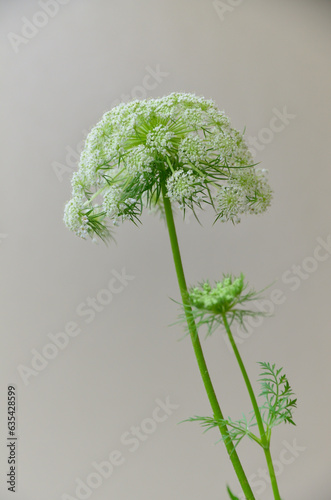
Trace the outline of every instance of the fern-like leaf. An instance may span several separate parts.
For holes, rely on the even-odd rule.
[[[246,436],[261,445],[261,440],[252,432],[250,428],[257,425],[254,420],[254,416],[248,421],[244,414],[242,419],[234,421],[229,417],[226,419],[218,419],[211,417],[206,417],[196,416],[188,419],[185,421],[195,422],[199,422],[202,427],[205,428],[205,432],[213,428],[219,428],[222,426],[226,426],[228,431],[224,434],[220,440],[227,444],[231,441],[234,445],[234,450],[245,436]]]
[[[263,418],[269,429],[283,422],[295,425],[292,414],[293,411],[296,407],[297,399],[293,399],[294,394],[285,374],[283,372],[283,368],[276,368],[275,364],[260,362],[259,363],[262,369],[259,380],[261,384],[261,391],[260,396],[265,397],[266,401],[264,405],[260,408]]]

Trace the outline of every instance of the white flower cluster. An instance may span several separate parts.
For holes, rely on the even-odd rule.
[[[192,164],[198,166],[208,157],[207,152],[205,141],[197,135],[190,135],[182,140],[179,145],[178,152],[179,160],[185,164]]]
[[[202,197],[201,194],[201,187],[199,187],[199,182],[203,182],[204,179],[198,177],[188,170],[179,169],[174,172],[167,180],[166,186],[167,190],[167,194],[169,198],[172,202],[178,202],[181,209],[185,207],[185,200],[191,200],[195,203],[198,203]]]
[[[133,198],[127,198],[123,193],[120,187],[116,185],[113,185],[108,188],[104,195],[102,207],[107,217],[111,218],[114,225],[118,225],[118,221],[120,217],[124,220],[130,218],[128,213],[131,209],[137,202],[137,200]]]
[[[158,125],[146,135],[146,147],[152,151],[159,153],[162,155],[167,155],[171,147],[171,141],[174,137],[174,133],[170,131],[166,127],[162,125]]]
[[[217,197],[218,218],[223,222],[230,221],[234,223],[239,223],[242,215],[246,213],[255,214],[260,214],[266,211],[270,204],[272,199],[272,192],[267,180],[267,172],[265,169],[261,170],[248,168],[249,169],[233,169],[227,185],[222,187]]]
[[[64,220],[69,229],[84,237],[88,234],[106,238],[108,223],[128,219],[137,220],[144,206],[151,208],[160,202],[161,188],[165,188],[168,197],[183,208],[206,201],[219,209],[216,216],[222,220],[238,221],[241,213],[261,213],[269,206],[271,198],[271,191],[263,175],[254,169],[252,157],[241,133],[231,127],[228,117],[217,108],[213,101],[185,93],[173,93],[160,99],[137,100],[117,106],[103,116],[101,120],[89,133],[80,159],[79,170],[74,175],[72,181],[72,200],[66,205]]]
[[[76,233],[76,234],[84,239],[88,236],[88,220],[87,216],[82,214],[81,209],[81,201],[79,197],[75,197],[67,203],[65,211],[64,220],[65,223],[68,228]]]
[[[142,144],[133,148],[132,148],[124,158],[126,170],[127,170],[128,174],[134,176],[139,173],[141,174],[146,173],[151,173],[152,171],[151,165],[153,161],[153,157],[150,155],[150,151]]]
[[[121,202],[122,193],[119,186],[114,185],[109,187],[105,192],[103,200],[103,207],[105,212],[107,216],[111,218],[116,222],[122,209]]]

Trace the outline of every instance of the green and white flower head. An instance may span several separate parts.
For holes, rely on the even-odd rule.
[[[204,325],[207,327],[207,335],[211,334],[220,325],[224,324],[224,317],[230,324],[236,320],[245,330],[245,317],[265,316],[268,315],[251,307],[246,306],[247,303],[261,299],[261,292],[257,292],[253,289],[247,290],[248,286],[243,274],[237,277],[228,274],[223,276],[222,280],[216,281],[213,287],[209,281],[201,282],[198,286],[190,287],[188,297],[191,310],[198,327]],[[180,318],[181,323],[185,318],[185,306],[181,305],[184,309],[184,313]]]
[[[242,274],[239,278],[233,278],[230,276],[225,276],[222,281],[216,282],[215,286],[213,289],[208,281],[204,283],[199,287],[192,288],[189,294],[190,302],[195,308],[212,312],[216,314],[226,314],[237,304],[244,288],[244,278]]]
[[[107,240],[112,225],[116,225],[128,219],[136,223],[145,207],[152,209],[160,204],[162,188],[170,200],[184,210],[188,208],[193,210],[206,202],[215,209],[217,220],[239,222],[242,215],[263,213],[270,205],[272,194],[266,178],[266,171],[255,169],[252,157],[241,133],[231,127],[228,117],[217,108],[214,102],[192,94],[182,93],[173,93],[163,98],[132,101],[115,107],[104,115],[100,122],[89,133],[80,159],[79,168],[72,178],[72,199],[66,204],[64,220],[68,228],[83,238],[96,235]]]

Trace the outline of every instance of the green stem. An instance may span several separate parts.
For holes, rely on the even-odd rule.
[[[173,256],[178,282],[190,335],[198,365],[208,398],[214,414],[214,418],[218,420],[224,420],[208,370],[202,349],[189,301],[188,292],[181,257],[173,215],[171,204],[169,199],[166,194],[164,184],[162,184],[162,192],[169,235]],[[247,500],[255,500],[254,496],[236,451],[232,441],[229,436],[227,427],[224,423],[219,425],[219,429],[224,440],[225,445],[243,491]]]
[[[270,443],[268,449],[264,449],[264,451],[268,467],[270,477],[273,491],[275,500],[281,500],[276,477],[272,459],[270,449]]]
[[[101,188],[92,195],[84,204],[84,206],[88,205],[90,203],[100,194],[104,191],[107,186],[104,186]]]
[[[270,449],[270,441],[266,434],[261,415],[253,389],[249,378],[243,362],[235,342],[228,322],[225,314],[222,315],[223,322],[236,358],[240,368],[242,374],[251,400],[255,415],[259,431],[261,438],[261,442],[265,455],[267,463],[273,491],[275,500],[281,500],[280,496],[276,477],[271,456]]]

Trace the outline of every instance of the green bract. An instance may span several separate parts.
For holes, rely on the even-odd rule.
[[[264,170],[255,169],[252,156],[240,132],[231,127],[228,117],[216,108],[214,102],[191,94],[173,93],[160,99],[136,100],[116,107],[104,114],[103,118],[89,133],[80,159],[79,168],[72,178],[73,197],[66,205],[64,219],[67,227],[83,238],[96,235],[106,240],[109,235],[111,226],[128,219],[134,222],[138,221],[144,207],[155,208],[159,203],[162,184],[166,187],[167,196],[182,209],[201,207],[202,203],[209,203],[216,211],[216,220],[238,222],[243,213],[262,213],[269,207],[272,195]]]

